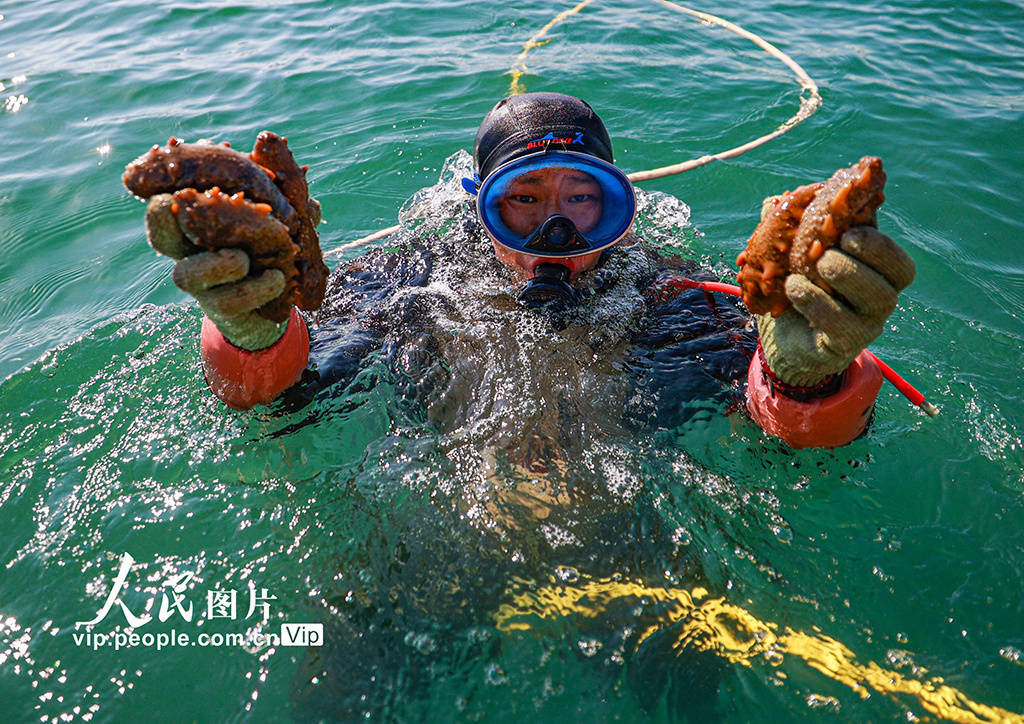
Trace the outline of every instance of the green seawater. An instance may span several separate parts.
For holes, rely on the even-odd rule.
[[[571,3],[386,2],[105,2],[24,0],[0,5],[0,640],[0,704],[3,721],[281,721],[338,716],[327,697],[310,694],[310,648],[280,645],[93,647],[79,638],[108,598],[125,553],[134,559],[122,600],[132,614],[153,616],[136,634],[278,633],[282,623],[322,623],[332,645],[322,647],[324,667],[356,686],[371,665],[382,665],[367,708],[396,721],[671,720],[708,716],[725,721],[976,721],[1024,713],[1024,207],[1024,4],[1015,0],[718,3],[698,6],[763,36],[799,62],[820,87],[823,107],[788,134],[741,157],[640,186],[677,215],[647,221],[724,278],[757,220],[761,198],[825,176],[867,153],[883,157],[889,178],[879,224],[910,251],[919,272],[873,349],[942,409],[930,420],[886,385],[867,436],[839,450],[790,451],[742,421],[721,418],[691,437],[681,428],[634,440],[595,434],[577,464],[579,479],[601,487],[625,521],[609,558],[584,558],[550,529],[543,558],[478,536],[460,500],[481,475],[447,433],[409,413],[377,360],[346,391],[301,411],[230,412],[208,393],[197,361],[199,312],[169,280],[170,263],[145,245],[142,206],[119,183],[124,164],[167,137],[224,139],[245,150],[264,127],[286,136],[323,208],[322,243],[326,251],[393,223],[411,195],[438,182],[446,159],[471,147],[478,120],[509,89],[509,70],[526,39]],[[802,94],[790,71],[748,41],[648,1],[599,0],[552,29],[549,42],[528,54],[525,88],[581,95],[602,113],[625,171],[646,169],[730,148],[773,130],[796,111]],[[693,586],[676,564],[695,560],[721,625],[696,634],[663,600]],[[215,591],[235,592],[236,615],[209,618],[206,599]],[[128,633],[125,614],[116,603],[93,633]],[[699,702],[685,700],[704,682],[718,688]],[[562,603],[554,616],[537,601],[548,593]]]

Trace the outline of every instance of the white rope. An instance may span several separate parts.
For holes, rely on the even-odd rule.
[[[641,171],[628,174],[628,178],[635,183],[679,174],[702,166],[714,161],[737,157],[782,135],[810,116],[821,106],[822,100],[816,84],[796,61],[760,36],[756,35],[729,21],[713,15],[684,7],[668,0],[654,0],[660,4],[676,11],[691,15],[708,24],[722,27],[731,31],[750,41],[784,63],[794,72],[801,86],[809,95],[802,97],[800,107],[796,113],[772,132],[730,149],[684,162],[645,171]]]
[[[793,71],[804,92],[798,111],[773,131],[733,148],[671,165],[627,174],[630,181],[636,183],[679,174],[708,164],[714,161],[735,158],[784,134],[814,113],[823,104],[817,85],[796,61],[768,41],[723,18],[679,5],[669,0],[653,0],[658,3],[675,11],[691,15],[706,24],[724,28],[752,42],[769,54],[782,62]],[[575,6],[558,14],[528,40],[509,71],[512,76],[510,94],[514,95],[525,91],[519,79],[526,73],[525,57],[532,50],[545,44],[547,40],[541,40],[552,27],[582,10],[594,0],[584,0]],[[353,241],[345,243],[324,255],[328,258],[383,238],[400,229],[401,225],[394,225]]]

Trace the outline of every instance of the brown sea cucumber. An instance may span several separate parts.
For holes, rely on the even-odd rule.
[[[269,131],[262,131],[257,137],[251,156],[254,162],[270,172],[274,182],[289,201],[297,213],[297,221],[292,230],[292,239],[300,246],[295,262],[303,283],[296,291],[296,304],[302,309],[318,309],[323,301],[329,271],[323,261],[316,227],[321,218],[320,204],[309,196],[307,183],[305,177],[309,166],[299,167],[287,145],[287,139]]]
[[[194,188],[202,191],[215,187],[228,194],[243,192],[249,200],[269,204],[276,216],[290,228],[296,223],[295,210],[267,173],[246,154],[237,151],[224,144],[202,143],[186,143],[171,136],[166,146],[154,145],[150,150],[127,165],[122,177],[123,184],[135,195],[145,199],[160,193],[171,193],[184,188]]]
[[[853,166],[839,170],[826,181],[801,187],[773,199],[769,208],[736,261],[740,268],[737,278],[743,291],[744,302],[750,311],[757,314],[769,313],[776,317],[791,304],[785,294],[785,278],[792,272],[803,274],[823,288],[829,288],[817,273],[816,263],[824,252],[836,244],[843,233],[854,226],[872,223],[877,209],[884,201],[883,189],[886,178],[880,157],[865,156]]]
[[[288,317],[291,303],[309,311],[321,307],[329,271],[323,261],[316,226],[321,218],[320,204],[310,197],[305,178],[306,167],[299,167],[287,146],[287,140],[269,131],[260,132],[251,155],[232,150],[227,143],[217,144],[210,142],[185,143],[172,137],[164,147],[155,146],[127,166],[121,180],[134,195],[146,198],[163,193],[174,193],[175,214],[187,237],[200,247],[211,249],[235,247],[245,250],[252,259],[252,274],[267,268],[280,268],[287,278],[283,295],[257,310],[262,316],[279,322]]]
[[[269,204],[248,202],[241,192],[230,195],[215,187],[204,192],[191,188],[181,189],[174,193],[171,209],[187,238],[195,244],[210,250],[237,248],[244,250],[250,258],[250,275],[258,275],[268,268],[277,268],[285,274],[286,286],[283,293],[257,310],[260,315],[277,322],[287,320],[299,281],[299,272],[295,264],[298,247],[292,240],[287,226],[272,215]]]

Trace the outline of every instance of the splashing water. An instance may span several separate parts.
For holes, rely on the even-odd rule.
[[[467,153],[449,158],[436,185],[416,193],[402,210],[403,228],[359,263],[383,262],[392,253],[428,255],[434,262],[428,284],[397,289],[374,312],[382,342],[351,381],[323,393],[302,411],[275,406],[247,414],[230,413],[206,391],[196,354],[198,312],[189,306],[145,307],[100,325],[3,382],[1,501],[12,525],[2,547],[9,579],[40,578],[74,594],[50,607],[44,620],[0,628],[0,653],[26,662],[21,675],[36,683],[73,655],[70,623],[91,617],[109,591],[117,553],[130,549],[145,583],[131,594],[130,605],[158,594],[161,577],[195,571],[195,591],[274,581],[279,619],[323,621],[329,644],[294,661],[265,650],[232,652],[223,671],[268,699],[293,699],[298,712],[368,711],[405,717],[452,700],[468,714],[490,711],[514,689],[552,712],[587,688],[608,686],[627,668],[642,673],[592,711],[635,713],[634,696],[657,702],[669,696],[664,673],[686,678],[692,690],[711,698],[722,674],[721,662],[679,651],[646,675],[639,660],[668,642],[651,639],[638,649],[633,611],[608,609],[596,617],[532,625],[543,637],[503,639],[493,622],[511,587],[550,580],[568,588],[597,578],[691,587],[814,610],[834,592],[807,589],[777,562],[798,536],[781,512],[780,491],[806,488],[808,471],[795,456],[714,402],[686,424],[637,428],[624,412],[659,407],[668,401],[642,386],[633,336],[646,307],[640,289],[659,267],[655,251],[719,270],[681,200],[640,192],[635,235],[579,283],[591,292],[578,307],[560,310],[524,310],[513,303],[520,281],[496,259],[459,181],[472,167]],[[120,688],[158,682],[182,665],[184,653],[155,659],[145,651],[128,651],[106,675],[119,684],[102,692],[67,691],[96,713],[120,700]],[[856,443],[839,454],[815,456],[817,486],[842,485],[867,443]],[[357,302],[342,295],[327,312],[340,312]],[[47,699],[43,713],[62,711]],[[537,669],[548,684],[536,691]]]

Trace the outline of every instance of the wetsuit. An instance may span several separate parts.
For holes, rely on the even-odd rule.
[[[678,279],[711,278],[693,263],[657,254],[636,243],[616,246],[576,282],[582,296],[578,307],[524,310],[515,304],[516,283],[475,227],[472,209],[464,210],[456,237],[401,238],[339,267],[332,274],[323,308],[307,320],[294,311],[286,335],[271,349],[249,354],[228,345],[210,322],[205,324],[202,345],[207,376],[217,394],[237,408],[282,396],[285,407],[301,408],[320,396],[354,393],[350,383],[374,365],[385,368],[395,393],[436,433],[437,460],[455,459],[458,483],[404,517],[411,529],[390,531],[382,550],[371,547],[357,574],[342,570],[337,595],[326,596],[325,646],[309,650],[293,686],[293,715],[303,720],[383,718],[396,711],[406,718],[430,680],[429,672],[497,658],[501,640],[475,635],[509,599],[509,581],[546,580],[553,566],[596,576],[621,576],[623,580],[658,580],[668,572],[688,585],[703,585],[703,567],[694,555],[678,553],[667,523],[642,495],[616,489],[608,475],[594,473],[594,463],[617,448],[602,441],[664,429],[686,435],[741,407],[758,341],[749,315],[734,298],[679,286]],[[633,609],[582,620],[604,654],[585,659],[597,687],[614,687],[622,670],[614,652],[627,652],[629,684],[643,707],[656,707],[663,693],[670,709],[699,720],[713,710],[723,663],[713,653],[679,645],[673,627],[640,643]],[[817,404],[792,401],[797,410]]]
[[[756,336],[747,314],[728,297],[680,287],[680,278],[711,278],[685,261],[661,258],[648,251],[649,267],[624,279],[608,274],[606,261],[626,252],[620,247],[611,250],[584,283],[584,298],[598,298],[617,284],[630,284],[643,297],[643,309],[631,308],[629,366],[651,392],[657,410],[626,409],[624,413],[662,425],[688,418],[701,406],[721,407],[722,401],[746,387],[745,404],[753,420],[794,447],[840,446],[854,439],[865,430],[882,378],[877,368],[862,354],[830,389],[819,391],[788,388],[774,380],[756,346]],[[205,374],[215,394],[237,410],[285,396],[295,404],[309,400],[322,389],[355,376],[368,354],[380,349],[396,366],[435,364],[434,376],[442,373],[429,314],[422,314],[423,303],[435,308],[448,304],[456,317],[461,307],[449,298],[430,301],[428,290],[440,270],[447,269],[464,251],[442,243],[424,244],[413,242],[398,252],[375,251],[341,266],[332,274],[324,307],[316,314],[314,334],[308,334],[309,321],[294,310],[286,334],[271,348],[251,353],[231,346],[208,319],[204,323],[201,343]],[[482,247],[477,263],[497,265],[490,250]],[[426,371],[404,370],[401,379],[425,379]],[[555,330],[560,320],[556,312],[550,319]],[[421,389],[408,391],[414,396],[427,394]]]

